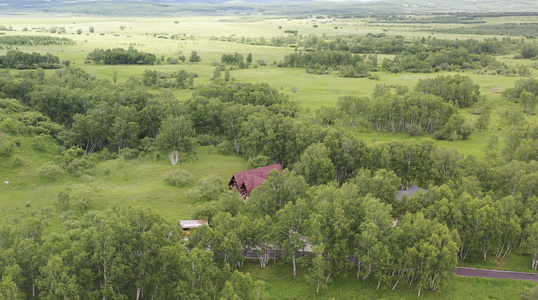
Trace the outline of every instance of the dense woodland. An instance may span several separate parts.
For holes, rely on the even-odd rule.
[[[342,96],[335,107],[324,107],[310,116],[303,116],[300,104],[266,83],[244,83],[217,72],[250,67],[252,55],[223,54],[211,84],[195,85],[196,74],[183,70],[170,74],[149,70],[124,82],[98,79],[80,68],[59,64],[59,58],[10,50],[0,60],[2,67],[34,70],[0,70],[0,158],[15,165],[24,163],[13,151],[21,146],[20,136],[31,136],[33,149],[44,152],[51,143],[61,148],[53,161],[38,168],[39,176],[48,183],[66,177],[80,178],[92,172],[95,162],[115,159],[158,158],[166,155],[177,168],[164,179],[174,186],[192,186],[186,196],[192,201],[207,204],[192,217],[209,220],[210,225],[192,231],[187,238],[179,225],[166,221],[150,209],[109,207],[100,211],[88,210],[95,193],[87,186],[60,191],[55,204],[40,213],[20,216],[13,224],[0,224],[0,299],[259,299],[264,284],[241,272],[247,253],[254,253],[263,269],[277,250],[281,261],[289,262],[295,277],[299,263],[308,267],[311,286],[319,293],[337,273],[352,272],[358,280],[374,280],[379,287],[397,289],[399,285],[412,285],[418,293],[442,290],[452,268],[470,256],[509,256],[513,249],[523,248],[532,253],[527,264],[535,271],[538,265],[538,125],[526,121],[538,102],[538,81],[533,78],[523,79],[503,92],[503,101],[519,103],[516,108],[504,110],[499,135],[491,136],[485,159],[459,153],[456,149],[436,145],[435,140],[463,140],[490,127],[491,107],[470,77],[448,71],[491,68],[510,69],[494,59],[493,54],[525,52],[523,42],[509,39],[478,41],[408,40],[381,35],[358,38],[341,37],[329,42],[322,38],[290,34],[280,45],[296,44],[297,51],[276,64],[282,67],[298,67],[323,74],[337,69],[342,77],[366,77],[375,70],[394,72],[445,72],[433,78],[421,80],[412,88],[379,84],[369,97]],[[194,157],[201,146],[224,154],[244,156],[253,168],[279,162],[285,169],[282,174],[276,172],[245,201],[215,175],[194,182],[193,175],[179,167],[186,157]],[[132,49],[95,49],[87,59],[102,64],[155,64],[157,56]],[[357,136],[357,131],[398,132],[425,136],[422,140],[397,141],[369,145]],[[410,198],[396,199],[397,191],[418,185],[424,189]],[[172,92],[181,89],[193,90],[189,100],[179,102]],[[60,217],[63,230],[55,232],[46,219]],[[472,121],[460,115],[460,108],[474,109],[476,116]],[[392,54],[395,58],[378,63],[376,54]],[[201,59],[194,50],[189,61],[198,63]],[[45,73],[48,63],[60,69]],[[275,46],[279,38],[264,43]]]
[[[94,160],[149,155],[160,151],[164,154],[178,152],[180,157],[193,153],[197,145],[215,145],[219,151],[240,153],[250,159],[253,166],[277,162],[288,168],[282,175],[276,173],[245,202],[233,192],[223,192],[224,184],[214,178],[205,179],[188,195],[195,201],[207,201],[208,206],[195,217],[210,219],[212,226],[194,231],[185,246],[180,231],[147,210],[127,211],[118,208],[100,212],[86,212],[88,200],[72,191],[59,194],[55,210],[65,215],[66,233],[47,234],[45,223],[37,218],[22,219],[20,224],[2,225],[2,285],[27,296],[81,298],[152,297],[227,297],[241,293],[255,294],[256,286],[248,276],[240,273],[244,251],[256,251],[262,267],[267,263],[271,250],[283,250],[283,258],[296,265],[295,258],[308,244],[312,251],[300,260],[308,260],[317,289],[327,283],[333,274],[354,268],[360,280],[373,276],[381,284],[395,287],[401,282],[415,285],[419,293],[424,289],[436,290],[459,259],[465,259],[469,253],[508,255],[514,247],[526,247],[538,251],[537,237],[538,127],[524,123],[523,111],[505,126],[510,135],[505,146],[491,144],[488,161],[461,155],[454,149],[436,146],[432,140],[382,143],[368,146],[349,130],[349,126],[372,130],[398,130],[443,133],[457,139],[462,127],[474,125],[457,118],[457,105],[474,105],[480,96],[470,80],[462,76],[445,76],[419,82],[414,91],[381,86],[370,98],[345,97],[340,100],[330,121],[320,116],[310,121],[299,118],[299,105],[266,84],[248,84],[222,80],[197,88],[187,103],[178,102],[168,93],[149,93],[147,84],[150,73],[122,84],[98,80],[79,69],[69,67],[59,70],[51,77],[30,69],[15,75],[8,71],[1,72],[1,156],[9,158],[20,134],[35,134],[35,148],[48,139],[57,140],[65,149],[56,162],[42,167],[39,174],[50,181],[62,176],[80,176],[86,173]],[[507,101],[536,95],[536,80],[529,79],[506,92]],[[416,184],[429,190],[401,201],[395,199],[397,190]],[[443,84],[449,85],[456,81],[462,90],[461,102],[443,98]],[[186,174],[173,174],[176,184],[182,184]],[[178,265],[173,265],[162,255],[170,255]],[[394,218],[400,219],[398,226],[392,227]],[[394,105],[403,105],[408,109],[400,110]],[[197,263],[202,270],[190,269]],[[536,268],[536,255],[531,265]]]

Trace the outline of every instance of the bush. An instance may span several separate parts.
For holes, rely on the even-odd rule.
[[[406,129],[409,135],[412,136],[416,136],[421,134],[422,132],[422,131],[420,126],[416,124],[410,124],[406,126]]]
[[[125,148],[121,150],[121,156],[125,158],[126,159],[133,159],[138,157],[139,153],[139,152],[137,149]]]
[[[63,212],[71,210],[79,214],[81,214],[85,212],[95,200],[96,196],[95,192],[92,188],[85,186],[73,186],[61,191],[58,195],[58,199],[56,203],[56,206],[59,211]]]
[[[257,168],[269,165],[271,164],[271,161],[269,157],[261,155],[260,155],[253,158],[250,158],[248,161],[250,167],[253,168]]]
[[[226,140],[217,145],[217,149],[220,153],[225,155],[234,153],[234,146],[232,142]]]
[[[77,177],[82,176],[88,165],[86,160],[85,159],[81,159],[75,158],[65,167],[68,173],[75,175]]]
[[[191,173],[185,170],[179,169],[170,172],[164,175],[163,179],[167,184],[178,187],[182,187],[190,184],[194,182],[195,178]]]
[[[168,58],[168,63],[171,64],[178,64],[179,62],[180,61],[176,58]]]
[[[0,157],[8,157],[12,155],[13,151],[13,146],[9,138],[0,136]]]
[[[209,176],[198,180],[196,187],[188,191],[186,195],[189,200],[194,201],[201,201],[208,202],[217,199],[218,195],[224,191],[225,189],[224,181],[219,177],[215,175],[211,175]]]
[[[39,177],[51,181],[55,181],[62,177],[64,174],[64,170],[58,166],[52,163],[42,165],[38,172]]]
[[[10,118],[8,117],[0,123],[0,131],[7,133],[14,134],[18,133],[18,130],[16,125],[12,118]]]
[[[201,134],[197,136],[197,140],[198,144],[202,146],[217,145],[218,143],[218,138],[214,136],[206,134]]]
[[[15,167],[20,167],[24,165],[24,159],[17,155],[16,154],[13,158],[13,163]]]
[[[40,152],[45,152],[46,148],[46,144],[45,137],[43,136],[37,136],[32,139],[32,145],[34,149]]]

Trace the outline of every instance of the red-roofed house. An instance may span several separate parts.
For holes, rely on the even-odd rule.
[[[271,165],[237,173],[235,173],[232,177],[229,183],[230,189],[236,187],[244,198],[249,197],[252,190],[263,184],[263,183],[268,177],[271,171],[277,170],[282,174],[282,168],[280,164]]]

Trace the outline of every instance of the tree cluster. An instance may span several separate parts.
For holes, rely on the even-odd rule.
[[[66,68],[58,71],[52,76],[45,77],[43,70],[26,71],[16,78],[7,71],[0,76],[0,98],[16,98],[23,104],[36,110],[25,114],[25,118],[20,121],[28,125],[36,123],[43,124],[49,119],[64,126],[64,130],[59,131],[54,127],[44,133],[57,137],[68,148],[74,146],[81,147],[88,153],[105,149],[116,150],[121,153],[123,149],[129,148],[136,152],[138,147],[151,150],[155,146],[143,142],[144,138],[149,137],[153,140],[157,135],[163,121],[170,116],[180,116],[186,113],[185,107],[168,93],[154,94],[148,92],[146,87],[161,86],[180,88],[192,88],[194,75],[183,70],[165,79],[158,79],[155,83],[152,80],[154,73],[148,70],[142,78],[132,78],[124,84],[119,85],[106,81],[101,81],[77,68]],[[17,126],[16,119],[12,119],[19,133],[24,130],[23,126]]]
[[[58,57],[48,53],[44,55],[37,53],[27,53],[17,50],[8,50],[4,56],[0,56],[0,66],[3,68],[28,69],[35,69],[39,68],[46,69],[55,69],[60,67],[59,64],[60,62]]]
[[[117,64],[142,64],[146,65],[150,64],[154,64],[156,60],[156,55],[139,51],[130,46],[128,50],[122,48],[106,49],[96,49],[89,53],[86,59],[88,61],[92,61],[95,63],[102,63],[110,65]]]
[[[518,80],[513,88],[506,89],[503,93],[503,97],[512,101],[517,102],[522,106],[524,112],[528,114],[532,113],[534,109],[538,103],[538,79],[530,78],[526,80]]]
[[[72,39],[40,35],[40,36],[35,35],[35,36],[10,35],[9,35],[7,36],[0,36],[0,44],[6,45],[17,46],[26,46],[26,45],[30,46],[39,45],[43,46],[58,45],[62,46],[75,45],[76,43]]]
[[[480,94],[478,85],[474,84],[468,77],[457,75],[453,76],[440,76],[435,78],[420,80],[411,93],[404,87],[398,86],[393,89],[389,86],[378,84],[371,98],[366,97],[346,96],[339,99],[335,108],[324,108],[318,111],[317,116],[319,121],[326,124],[337,123],[353,127],[359,127],[366,131],[371,127],[378,131],[406,132],[412,135],[439,132],[438,139],[446,139],[456,131],[464,139],[473,132],[474,126],[466,121],[461,115],[455,115],[458,107],[469,107],[477,102]]]
[[[181,227],[167,222],[149,209],[125,209],[113,208],[100,212],[92,211],[75,220],[65,221],[63,232],[47,233],[46,216],[25,217],[18,225],[3,224],[0,228],[2,235],[0,243],[0,296],[4,299],[23,299],[27,298],[50,299],[179,299],[255,299],[255,284],[249,275],[236,271],[217,257],[212,250],[185,244],[183,231]],[[58,211],[66,211],[64,197],[60,194],[57,207]],[[264,282],[255,282],[258,286]]]
[[[393,60],[385,59],[380,67],[384,70],[396,73],[404,71],[409,72],[424,72],[428,73],[441,70],[482,69],[488,67],[498,67],[499,64],[492,55],[506,53],[506,51],[520,45],[513,43],[511,39],[505,39],[501,40],[493,39],[482,41],[471,40],[459,41],[450,41],[434,39],[424,39],[407,42],[401,37],[392,38],[376,37],[372,35],[365,38],[357,38],[350,40],[341,37],[329,42],[320,38],[309,38],[302,41],[302,50],[286,56],[279,65],[286,67],[299,67],[319,69],[323,70],[341,68],[341,76],[348,77],[365,77],[368,71],[377,69],[377,55],[368,55],[369,60],[359,54],[397,54]],[[354,68],[355,75],[344,75],[352,73]]]
[[[250,37],[238,37],[234,36],[226,37],[213,37],[212,39],[239,43],[280,47],[291,47],[306,51],[348,51],[354,54],[397,54],[408,53],[415,54],[426,51],[437,52],[444,50],[455,50],[461,48],[466,50],[472,54],[500,55],[511,51],[520,49],[522,45],[519,40],[512,39],[509,37],[485,39],[481,41],[473,39],[459,40],[448,40],[433,38],[426,38],[407,40],[402,36],[388,37],[384,33],[378,34],[369,33],[365,36],[348,36],[338,35],[334,37],[322,37],[315,35],[308,35],[292,34],[284,36],[277,36],[270,39],[263,37],[256,38]]]
[[[247,55],[246,62],[244,57],[242,54],[235,52],[237,53],[231,54],[223,54],[221,58],[221,63],[223,64],[234,65],[238,66],[238,68],[242,69],[247,68],[252,62],[252,54],[250,53]]]
[[[350,52],[332,51],[319,51],[317,52],[298,52],[285,56],[283,61],[278,65],[284,67],[297,67],[306,68],[309,73],[325,74],[330,70],[339,70],[342,77],[369,77],[369,71],[377,70],[377,56],[373,55],[367,57],[362,55],[354,54]]]

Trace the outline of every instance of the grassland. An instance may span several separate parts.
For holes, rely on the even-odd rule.
[[[238,82],[266,82],[289,96],[290,100],[301,102],[303,117],[313,116],[318,109],[335,105],[339,97],[346,95],[369,96],[377,84],[400,85],[412,88],[419,79],[455,73],[442,72],[429,74],[376,72],[380,80],[344,78],[337,76],[336,72],[326,75],[307,74],[304,69],[282,68],[271,65],[294,51],[294,48],[249,45],[223,41],[214,37],[271,37],[285,35],[284,30],[296,30],[303,35],[315,34],[328,36],[347,35],[364,35],[368,33],[384,33],[388,35],[402,35],[408,39],[431,36],[429,25],[419,24],[372,24],[370,19],[327,19],[323,22],[310,19],[223,17],[108,18],[101,17],[39,16],[28,17],[0,16],[0,25],[13,27],[14,31],[1,32],[6,35],[47,35],[68,37],[76,41],[77,45],[40,47],[30,46],[17,46],[20,50],[30,52],[51,53],[80,67],[98,78],[111,80],[115,72],[120,82],[132,76],[139,76],[147,69],[170,73],[183,69],[198,74],[194,84],[208,84],[223,53],[253,53],[253,61],[263,60],[270,65],[233,70],[230,75]],[[137,161],[127,162],[108,161],[97,165],[91,184],[96,185],[99,192],[123,203],[150,203],[169,217],[179,216],[187,218],[195,209],[178,196],[182,192],[163,185],[159,177],[168,167],[166,161]],[[498,125],[501,119],[499,113],[517,104],[504,100],[499,93],[522,77],[475,74],[468,71],[460,74],[468,76],[481,87],[480,91],[493,105],[491,125],[484,134],[475,133],[466,141],[437,141],[438,145],[454,147],[463,153],[482,157],[490,135],[495,134],[503,137]],[[17,190],[16,183],[0,191],[6,197],[20,199],[9,203],[1,209],[14,209],[30,201],[42,201],[43,205],[55,197],[57,191],[63,183],[44,184],[35,177],[37,167],[45,161],[53,159],[54,151],[44,155],[22,148],[20,154],[28,156],[28,166],[13,170],[1,167],[3,177],[17,178],[23,188]],[[193,51],[197,51],[203,60],[199,63],[159,64],[149,66],[131,65],[110,66],[84,63],[87,53],[96,48],[130,47],[167,58],[182,55],[188,56]],[[205,156],[199,151],[198,158],[184,166],[201,176],[212,173],[213,169],[206,169],[211,157],[223,178],[246,166],[245,159],[238,157]],[[369,144],[397,139],[420,139],[424,136],[412,137],[405,134],[382,133],[372,130],[356,133]],[[538,22],[537,16],[485,18],[486,24],[497,24],[501,22]],[[510,66],[526,65],[530,67],[535,61],[513,59],[512,54],[496,57]],[[471,37],[482,39],[488,36],[456,35],[436,35],[437,38],[463,39]],[[191,90],[174,91],[178,99],[185,100],[190,96]],[[178,211],[166,207],[176,198],[183,204]],[[65,27],[66,34],[43,32],[53,27]],[[472,108],[460,111],[468,119],[475,119]],[[106,177],[102,177],[102,169],[108,167],[114,171]],[[40,195],[50,195],[39,200],[33,199],[37,189]],[[536,114],[527,117],[528,122],[537,122]],[[434,26],[454,27],[454,24],[435,24]],[[107,202],[96,202],[96,208]],[[23,138],[23,145],[31,143]],[[0,55],[6,52],[5,48],[0,50]],[[89,32],[90,27],[94,27],[94,33]],[[175,34],[180,39],[170,39]],[[80,28],[83,34],[75,33]],[[530,68],[535,75],[537,70]]]
[[[78,45],[42,47],[20,46],[16,48],[27,52],[53,53],[99,78],[111,80],[116,71],[119,82],[140,75],[147,69],[171,73],[182,69],[199,74],[194,83],[208,84],[223,53],[253,53],[253,61],[264,60],[270,65],[232,71],[231,76],[238,82],[266,82],[302,105],[302,117],[314,116],[317,109],[334,106],[340,96],[349,95],[369,96],[378,83],[413,87],[419,79],[451,74],[446,72],[427,74],[378,72],[379,80],[340,78],[336,73],[325,75],[307,74],[304,69],[279,68],[270,64],[293,52],[295,49],[240,44],[212,39],[221,36],[270,37],[285,35],[284,30],[296,30],[303,35],[364,35],[368,33],[385,33],[389,35],[401,35],[408,39],[432,36],[432,28],[443,26],[452,27],[457,25],[368,24],[367,20],[342,19],[322,24],[308,20],[295,20],[278,18],[252,19],[241,17],[112,18],[98,17],[60,17],[42,16],[24,17],[0,16],[0,25],[11,26],[17,31],[1,32],[7,35],[29,35],[42,34],[73,38]],[[190,203],[184,193],[191,187],[175,188],[165,184],[161,177],[173,168],[165,158],[148,157],[129,160],[119,159],[100,161],[82,178],[65,178],[56,182],[47,182],[37,176],[38,166],[56,159],[59,147],[51,142],[45,152],[38,152],[31,148],[31,137],[22,136],[20,148],[15,149],[14,155],[23,158],[24,164],[16,166],[13,157],[0,162],[0,181],[10,181],[0,187],[0,220],[11,222],[19,216],[39,210],[53,210],[59,192],[75,185],[89,186],[97,194],[90,209],[101,209],[110,205],[149,206],[170,221],[189,218],[205,203]],[[247,264],[246,269],[254,278],[267,281],[265,296],[274,299],[340,299],[375,298],[406,299],[416,297],[416,290],[402,286],[395,291],[385,287],[375,292],[375,282],[356,282],[352,275],[339,276],[319,295],[315,295],[313,288],[305,284],[304,268],[297,279],[292,280],[287,266],[270,266],[262,272],[253,261]],[[503,135],[498,126],[501,120],[499,113],[516,104],[503,100],[499,92],[511,87],[520,77],[515,76],[485,75],[462,72],[481,86],[481,93],[494,105],[491,126],[484,134],[475,133],[466,141],[436,141],[438,145],[457,148],[462,153],[483,157],[490,134]],[[505,280],[473,279],[452,277],[439,293],[427,293],[422,296],[427,299],[511,299],[537,284]],[[109,66],[84,63],[87,53],[96,48],[130,47],[159,56],[172,57],[197,51],[202,58],[200,63],[163,64],[148,66]],[[196,155],[183,162],[181,168],[188,170],[198,179],[214,173],[226,181],[232,173],[246,169],[248,165],[245,158],[233,155],[223,155],[214,151],[210,155],[205,147],[200,147]],[[496,262],[491,259],[487,264],[472,259],[465,265],[524,271],[528,271],[528,259],[525,253],[516,252],[508,259]],[[369,144],[397,139],[422,139],[402,134],[382,133],[371,131],[356,133]],[[514,17],[510,18],[485,18],[488,25],[506,22],[538,22],[538,17]],[[535,62],[528,60],[513,60],[511,54],[496,58],[512,66],[524,64],[530,66]],[[492,36],[441,34],[435,33],[435,37],[448,39],[487,38]],[[66,27],[67,34],[42,33],[40,29],[52,27]],[[192,91],[175,91],[176,96],[182,100],[187,99]],[[468,119],[476,118],[471,109],[460,111]],[[537,122],[536,114],[527,117],[528,122]],[[179,35],[181,39],[170,39],[171,35]],[[89,27],[95,27],[95,33],[89,33]],[[76,34],[77,29],[83,30],[81,35]],[[8,50],[0,49],[0,56]],[[533,76],[538,72],[532,68]]]
[[[255,261],[249,261],[245,266],[244,272],[249,272],[254,280],[262,280],[266,282],[264,294],[268,299],[417,299],[417,290],[404,284],[397,286],[395,290],[388,286],[382,284],[377,291],[377,281],[372,279],[365,281],[357,281],[352,271],[335,277],[326,287],[321,289],[319,294],[315,294],[315,286],[308,283],[306,268],[299,268],[297,278],[292,278],[291,273],[291,266],[277,263],[276,265],[271,262],[263,271]],[[482,278],[465,278],[452,275],[445,282],[437,292],[426,291],[421,293],[420,299],[518,299],[523,292],[536,286],[538,283],[531,282]]]

